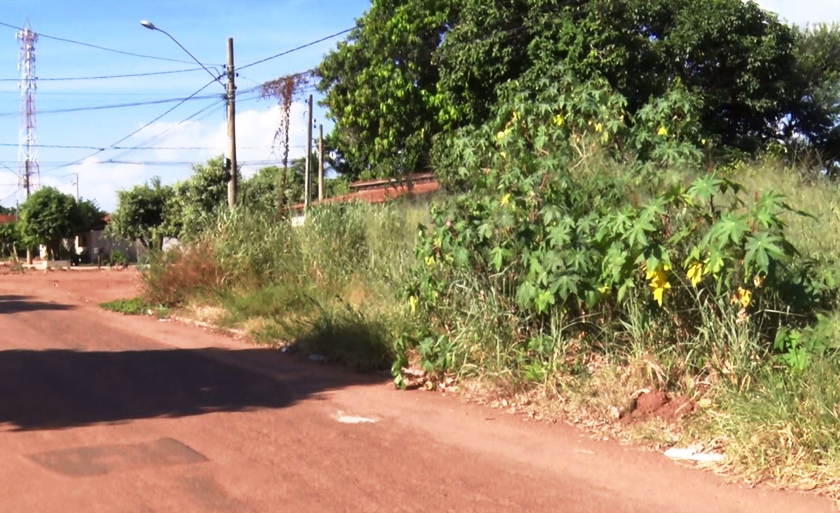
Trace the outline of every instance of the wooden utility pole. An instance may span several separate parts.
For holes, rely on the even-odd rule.
[[[237,198],[238,174],[236,151],[235,108],[235,97],[236,93],[235,80],[234,55],[233,38],[228,38],[227,45],[228,62],[227,67],[227,122],[229,149],[228,149],[230,165],[230,180],[228,183],[228,205],[231,210],[235,207]]]
[[[305,168],[305,182],[304,186],[305,190],[305,201],[304,203],[305,209],[308,209],[311,199],[311,163],[312,141],[313,106],[313,95],[310,94],[308,98],[308,115],[307,138]]]
[[[323,125],[320,125],[319,128],[320,132],[319,137],[319,159],[318,182],[318,197],[319,203],[323,201],[324,197],[324,160],[323,137]]]

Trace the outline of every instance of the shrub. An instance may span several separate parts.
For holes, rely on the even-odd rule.
[[[815,321],[814,313],[832,298],[837,283],[814,272],[814,262],[801,257],[786,235],[784,215],[806,215],[791,208],[780,193],[770,191],[750,197],[737,182],[699,172],[699,156],[689,138],[700,138],[692,119],[694,102],[678,90],[642,109],[633,120],[622,113],[623,101],[599,83],[579,85],[567,80],[532,98],[529,93],[513,93],[498,107],[495,125],[468,131],[448,143],[459,164],[450,182],[469,192],[433,207],[431,228],[421,230],[417,266],[405,292],[411,308],[426,317],[430,330],[414,341],[426,365],[439,360],[440,352],[455,352],[458,360],[486,368],[477,347],[492,341],[483,351],[493,354],[498,370],[525,369],[531,376],[542,376],[554,370],[558,334],[588,338],[590,347],[613,353],[638,339],[632,333],[641,331],[652,338],[643,344],[661,353],[670,347],[683,361],[681,373],[719,372],[740,383],[752,373],[755,361],[766,361],[780,326],[800,326]],[[441,333],[458,344],[438,344]],[[687,345],[693,342],[703,348],[695,351]],[[666,172],[680,165],[679,173]]]

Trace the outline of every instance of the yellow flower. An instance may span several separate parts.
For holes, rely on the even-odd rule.
[[[610,291],[611,290],[610,287],[605,285],[606,286],[599,287],[598,290],[602,295],[607,295]]]
[[[510,198],[511,195],[509,193],[507,194],[506,194],[502,197],[500,202],[502,206],[504,206],[508,205]]]
[[[689,267],[687,271],[687,275],[692,285],[692,286],[696,287],[702,280],[704,272],[704,268],[702,263],[698,262],[693,262]]]
[[[646,276],[653,293],[654,298],[661,307],[663,303],[665,291],[672,288],[671,284],[667,281],[667,272],[671,267],[667,264],[661,264],[653,270],[647,269]]]
[[[435,265],[435,260],[434,256],[429,256],[425,258],[425,263],[426,261],[427,266],[432,267]]]
[[[707,142],[708,141],[704,138],[702,139],[701,140],[701,144],[705,146]]]
[[[513,116],[513,122],[518,122],[520,119],[520,115],[518,112],[514,111]]]
[[[761,288],[764,282],[764,278],[760,275],[756,275],[754,278],[754,284],[756,288]]]
[[[599,122],[595,126],[595,131],[599,133],[603,131],[603,124]]]
[[[499,153],[502,158],[504,159],[508,158],[506,156],[506,152],[503,151]]]
[[[737,293],[733,297],[731,302],[734,304],[740,304],[744,310],[751,304],[752,295],[752,291],[739,287]]]
[[[562,114],[557,114],[554,118],[554,122],[558,127],[562,127],[564,124],[565,119],[564,118]]]
[[[418,305],[418,301],[417,297],[413,296],[409,298],[411,313],[416,313],[417,305]]]
[[[660,286],[653,288],[653,294],[654,298],[661,307],[663,304],[664,294],[665,290],[670,289],[672,284],[666,282]]]
[[[506,134],[506,132],[504,131],[499,131],[497,134],[497,140],[501,141],[505,138]]]
[[[666,127],[662,126],[660,126],[657,133],[659,136],[664,137],[668,135],[668,131]]]

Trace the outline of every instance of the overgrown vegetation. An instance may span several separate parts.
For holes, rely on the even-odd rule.
[[[384,206],[372,206],[359,204],[324,206],[311,211],[304,227],[296,228],[277,218],[274,209],[244,208],[221,216],[216,227],[184,246],[153,256],[144,275],[146,300],[154,304],[222,306],[225,312],[213,320],[223,326],[245,329],[256,341],[264,343],[290,344],[293,349],[362,370],[389,369],[394,355],[394,342],[409,321],[398,294],[399,285],[412,266],[417,224],[427,219],[427,208],[421,204],[400,203]]]
[[[217,208],[224,200],[211,194],[220,180],[203,181],[208,169],[198,168],[190,186],[208,201],[190,203],[196,215],[179,248],[154,254],[145,273],[146,302],[186,308],[204,307],[220,325],[245,329],[260,343],[288,344],[308,355],[366,370],[390,368],[398,387],[422,380],[431,387],[454,380],[488,383],[500,394],[529,394],[601,426],[628,417],[641,390],[662,390],[700,408],[675,434],[727,451],[727,467],[753,479],[804,487],[840,483],[840,459],[834,439],[840,417],[837,394],[840,311],[840,186],[835,182],[840,72],[832,56],[840,44],[839,27],[800,30],[785,26],[753,3],[730,0],[544,2],[527,0],[497,5],[454,1],[376,2],[348,38],[319,67],[320,86],[337,127],[330,141],[347,176],[399,175],[433,167],[448,193],[427,204],[315,206],[301,228],[279,214],[296,173],[266,169],[242,187],[247,202],[231,213]],[[289,106],[296,81],[286,76],[268,91]]]

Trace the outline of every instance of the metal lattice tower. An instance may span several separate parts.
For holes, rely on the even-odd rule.
[[[37,152],[35,93],[37,88],[36,83],[36,67],[35,45],[39,36],[31,30],[28,21],[22,30],[16,34],[16,38],[21,41],[20,59],[18,67],[21,74],[20,82],[21,96],[21,108],[18,157],[19,165],[19,186],[26,191],[27,198],[32,190],[37,190],[40,184],[40,176]]]

